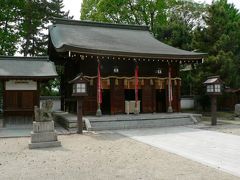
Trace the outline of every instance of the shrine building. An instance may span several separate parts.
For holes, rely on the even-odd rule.
[[[61,86],[60,90],[61,96],[61,109],[65,111],[76,112],[76,100],[72,95],[72,87],[69,81],[73,79],[80,73],[89,81],[88,86],[88,96],[84,98],[83,107],[83,113],[86,115],[95,115],[99,104],[103,114],[115,114],[132,113],[135,105],[140,113],[167,112],[180,112],[180,102],[181,81],[179,68],[181,64],[201,64],[206,54],[187,51],[175,48],[158,41],[149,31],[147,26],[102,23],[85,21],[80,21],[61,19],[55,19],[54,25],[49,26],[49,41],[48,50],[49,58],[58,66],[62,67],[61,75]],[[101,98],[99,94],[99,88],[101,88]],[[99,87],[99,79],[102,83]]]
[[[32,120],[34,113],[34,106],[40,106],[39,102],[40,92],[40,84],[58,76],[53,62],[49,61],[48,57],[18,57],[4,56],[0,56],[0,80],[3,85],[3,109],[4,121],[11,120],[13,119],[18,121],[21,119],[27,119]]]

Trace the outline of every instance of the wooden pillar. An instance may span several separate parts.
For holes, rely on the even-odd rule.
[[[83,116],[82,109],[82,105],[83,97],[77,97],[77,132],[78,134],[82,134],[83,129],[83,125],[82,116]]]
[[[64,74],[61,74],[60,79],[60,89],[61,103],[61,111],[64,111],[65,110],[64,99],[64,93],[65,95],[64,89],[64,85],[65,81]],[[65,67],[64,68],[65,70]],[[65,71],[64,72],[65,74]]]
[[[168,67],[168,105],[167,112],[171,112],[169,113],[173,112],[172,103],[173,98],[172,85],[171,76],[172,78],[172,68],[170,64]]]
[[[216,115],[217,109],[217,99],[215,95],[212,95],[211,98],[211,117],[212,115],[211,120],[212,120],[211,123],[213,125],[217,125],[217,113]]]
[[[6,82],[5,84],[6,81],[3,81],[3,90],[2,88],[3,92],[3,96],[2,94],[3,102],[3,116],[5,116],[6,102],[6,84],[5,86]],[[3,121],[3,123],[4,123],[4,122]]]
[[[156,90],[154,85],[151,85],[152,91],[152,112],[156,112]]]
[[[172,88],[173,94],[172,107],[174,112],[179,112],[180,110],[180,88],[178,80],[176,80],[176,79],[172,81]]]
[[[180,80],[177,80],[176,89],[176,112],[180,112],[181,108],[181,103],[180,105],[181,97],[181,91],[180,84]]]
[[[63,101],[62,99],[63,103],[63,110],[65,111],[69,111],[70,109],[70,105],[69,101],[67,101],[65,100],[71,96],[68,95],[69,87],[70,87],[68,81],[68,79],[69,81],[71,77],[68,76],[70,76],[69,71],[69,61],[67,61],[64,66],[64,74],[63,89],[64,89],[63,96]],[[66,78],[69,77],[69,79]]]
[[[111,79],[110,82],[110,99],[111,109],[110,107],[111,114],[112,116],[115,112],[115,108],[116,110],[115,103],[115,91],[114,93],[115,87],[115,79]]]

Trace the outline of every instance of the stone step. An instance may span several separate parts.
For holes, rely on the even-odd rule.
[[[183,118],[175,120],[173,119],[163,119],[155,120],[157,119],[151,120],[145,120],[127,121],[118,121],[102,122],[94,122],[92,123],[92,127],[112,127],[114,126],[124,128],[130,128],[134,127],[139,128],[143,127],[147,127],[164,126],[162,127],[169,126],[179,126],[189,124],[193,124],[193,122],[188,118]]]
[[[123,129],[146,128],[158,127],[177,126],[190,125],[196,123],[201,119],[201,115],[199,114],[171,113],[173,114],[163,113],[156,113],[152,114],[148,114],[130,115],[106,115],[101,117],[91,116],[87,116],[83,118],[84,125],[87,130],[95,130],[93,131],[102,130],[108,130]],[[77,129],[77,115],[64,112],[55,112],[54,115],[56,121],[61,124],[72,133],[75,133]]]
[[[77,128],[77,116],[74,114],[69,113],[60,111],[61,112],[55,112],[53,113],[55,121],[62,125],[62,126],[68,130],[72,129],[73,128]]]
[[[92,119],[90,120],[86,118],[85,121],[87,129],[92,131],[107,130],[127,129],[144,128],[162,127],[175,126],[191,125],[195,123],[196,123],[192,117],[188,116],[174,116],[172,117],[168,116],[170,117],[154,118],[142,118],[132,119],[128,119],[102,120]]]
[[[53,113],[55,121],[62,125],[65,128],[71,132],[69,133],[75,133],[77,129],[77,115],[75,114],[73,114],[65,112],[59,111],[61,112],[55,112]],[[83,123],[83,128],[85,125],[83,121]],[[84,119],[83,120],[84,122]]]

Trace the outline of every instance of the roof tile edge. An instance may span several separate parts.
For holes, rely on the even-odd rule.
[[[42,56],[32,57],[18,56],[4,56],[0,55],[0,60],[19,60],[32,61],[30,60],[35,61],[50,61],[48,56]]]
[[[128,29],[137,30],[149,31],[149,27],[148,26],[138,25],[119,24],[109,23],[102,22],[88,21],[73,20],[69,19],[58,18],[54,18],[53,23],[54,25],[58,24],[73,25],[91,26],[99,27],[114,28]]]

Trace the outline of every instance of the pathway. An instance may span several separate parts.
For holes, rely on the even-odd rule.
[[[156,128],[152,129],[143,129],[121,130],[114,131],[116,132],[136,140],[150,145],[159,148],[182,156],[187,158],[201,163],[224,171],[240,177],[240,136],[217,132],[204,130],[195,129],[181,126],[181,127]]]

